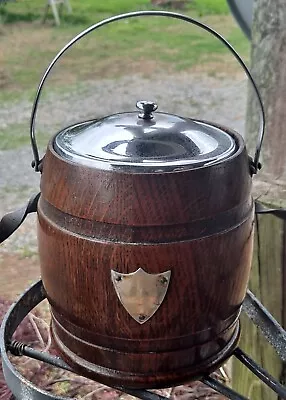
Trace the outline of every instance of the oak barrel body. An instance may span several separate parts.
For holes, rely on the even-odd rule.
[[[213,370],[230,355],[239,337],[239,312],[245,295],[251,263],[253,238],[253,207],[248,157],[243,141],[238,134],[227,131],[235,140],[237,149],[233,155],[218,163],[193,169],[186,168],[167,172],[139,173],[119,169],[105,168],[103,163],[95,167],[80,165],[63,159],[55,150],[51,141],[44,159],[41,186],[42,193],[38,208],[38,234],[42,276],[52,313],[52,334],[60,355],[80,373],[109,385],[123,385],[136,388],[151,388],[175,385]],[[150,280],[150,285],[141,283],[136,270]],[[127,296],[121,288],[129,278]],[[158,296],[151,291],[153,283]]]

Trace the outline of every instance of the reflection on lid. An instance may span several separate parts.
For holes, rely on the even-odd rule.
[[[235,140],[227,133],[220,129],[205,123],[168,114],[156,113],[152,120],[137,119],[137,113],[133,112],[109,116],[98,121],[87,122],[73,126],[62,131],[56,136],[54,144],[55,150],[63,157],[78,163],[85,163],[89,160],[88,164],[95,163],[99,161],[108,162],[112,167],[121,166],[146,166],[163,168],[170,166],[176,167],[185,166],[194,167],[216,162],[226,158],[234,152],[236,148]]]

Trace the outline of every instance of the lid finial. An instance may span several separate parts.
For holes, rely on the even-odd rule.
[[[138,117],[146,120],[150,120],[154,117],[153,116],[152,112],[156,111],[158,107],[159,106],[155,103],[151,101],[138,101],[136,104],[137,109],[142,110],[143,110],[143,113],[139,113]]]

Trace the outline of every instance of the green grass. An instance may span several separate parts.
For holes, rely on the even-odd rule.
[[[194,9],[200,16],[214,14],[216,15],[227,14],[229,13],[229,9],[226,0],[193,0],[192,4],[191,2],[190,8]]]
[[[0,150],[7,150],[12,149],[16,147],[21,147],[22,145],[27,143],[27,140],[26,135],[28,138],[27,132],[25,132],[22,125],[13,124],[8,126],[8,127],[4,129],[2,128],[0,131]]]
[[[134,18],[109,25],[88,36],[66,53],[55,69],[50,80],[49,90],[65,90],[87,80],[103,77],[111,77],[138,72],[147,73],[155,71],[175,72],[189,69],[198,64],[205,64],[211,61],[216,63],[229,62],[229,58],[227,51],[218,40],[198,28],[181,21],[177,21],[169,18],[147,17],[149,18]],[[108,16],[135,10],[144,10],[152,8],[149,0],[70,0],[73,8],[72,16],[64,12],[61,18],[62,25],[55,28],[51,12],[46,24],[39,23],[43,13],[44,3],[37,0],[16,1],[0,7],[0,15],[2,22],[0,33],[0,102],[8,102],[24,98],[32,98],[44,69],[63,45],[84,28]],[[249,43],[229,15],[226,0],[192,0],[183,12],[207,23],[216,29],[232,42],[245,59],[248,55]],[[147,70],[144,65],[150,65]]]
[[[27,124],[15,124],[11,123],[8,127],[4,129],[0,129],[0,150],[9,150],[23,147],[30,144],[30,138]],[[42,132],[38,132],[37,141],[40,148],[45,147],[47,143],[50,138],[50,135],[45,134]]]
[[[85,0],[81,1],[75,0],[70,0],[73,8],[73,15],[68,17],[64,16],[64,21],[68,23],[79,24],[92,23],[96,20],[100,19],[104,16],[118,14],[136,10],[152,9],[151,0]],[[42,16],[44,3],[37,0],[30,0],[26,1],[19,1],[0,6],[0,14],[4,23],[11,23],[21,21],[32,21],[37,19]],[[228,14],[229,12],[226,0],[191,0],[186,8],[196,13],[200,16],[214,14]]]
[[[115,78],[120,75],[139,73],[148,76],[153,73],[175,73],[188,70],[202,65],[209,75],[217,76],[222,68],[233,70],[235,63],[221,43],[204,31],[187,23],[163,17],[143,17],[121,21],[104,27],[86,37],[67,52],[56,66],[47,82],[43,95],[52,92],[61,93],[69,91],[72,99],[87,81],[103,78]],[[22,99],[30,101],[34,99],[35,92],[43,72],[55,55],[70,39],[88,26],[109,16],[136,10],[144,10],[152,8],[149,0],[70,0],[73,8],[73,13],[69,16],[65,11],[61,16],[61,27],[55,27],[51,12],[46,23],[41,23],[45,1],[36,0],[19,1],[0,6],[0,17],[2,22],[0,26],[0,104],[8,104]],[[228,11],[226,0],[192,0],[183,12],[210,25],[228,39],[244,58],[248,57],[249,43],[235,23]],[[29,145],[28,124],[15,124],[11,115],[11,123],[7,128],[0,130],[0,150],[6,150]],[[46,144],[48,135],[42,134],[38,135],[41,146]]]

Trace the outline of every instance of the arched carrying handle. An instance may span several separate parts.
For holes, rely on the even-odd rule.
[[[34,158],[32,165],[36,171],[39,171],[40,161],[38,149],[35,136],[35,122],[38,104],[43,86],[52,68],[63,54],[74,44],[86,35],[95,30],[103,26],[111,23],[117,21],[134,17],[150,16],[167,17],[185,21],[201,28],[210,33],[222,42],[231,52],[244,70],[252,85],[258,99],[259,104],[260,122],[257,143],[254,158],[251,162],[252,164],[252,173],[255,173],[260,167],[259,160],[265,129],[265,114],[261,97],[252,75],[244,62],[227,40],[214,30],[208,26],[190,17],[177,13],[162,11],[144,11],[132,12],[111,17],[93,25],[81,32],[62,48],[49,65],[43,75],[39,85],[37,91],[32,110],[30,125],[30,134],[31,142]]]

